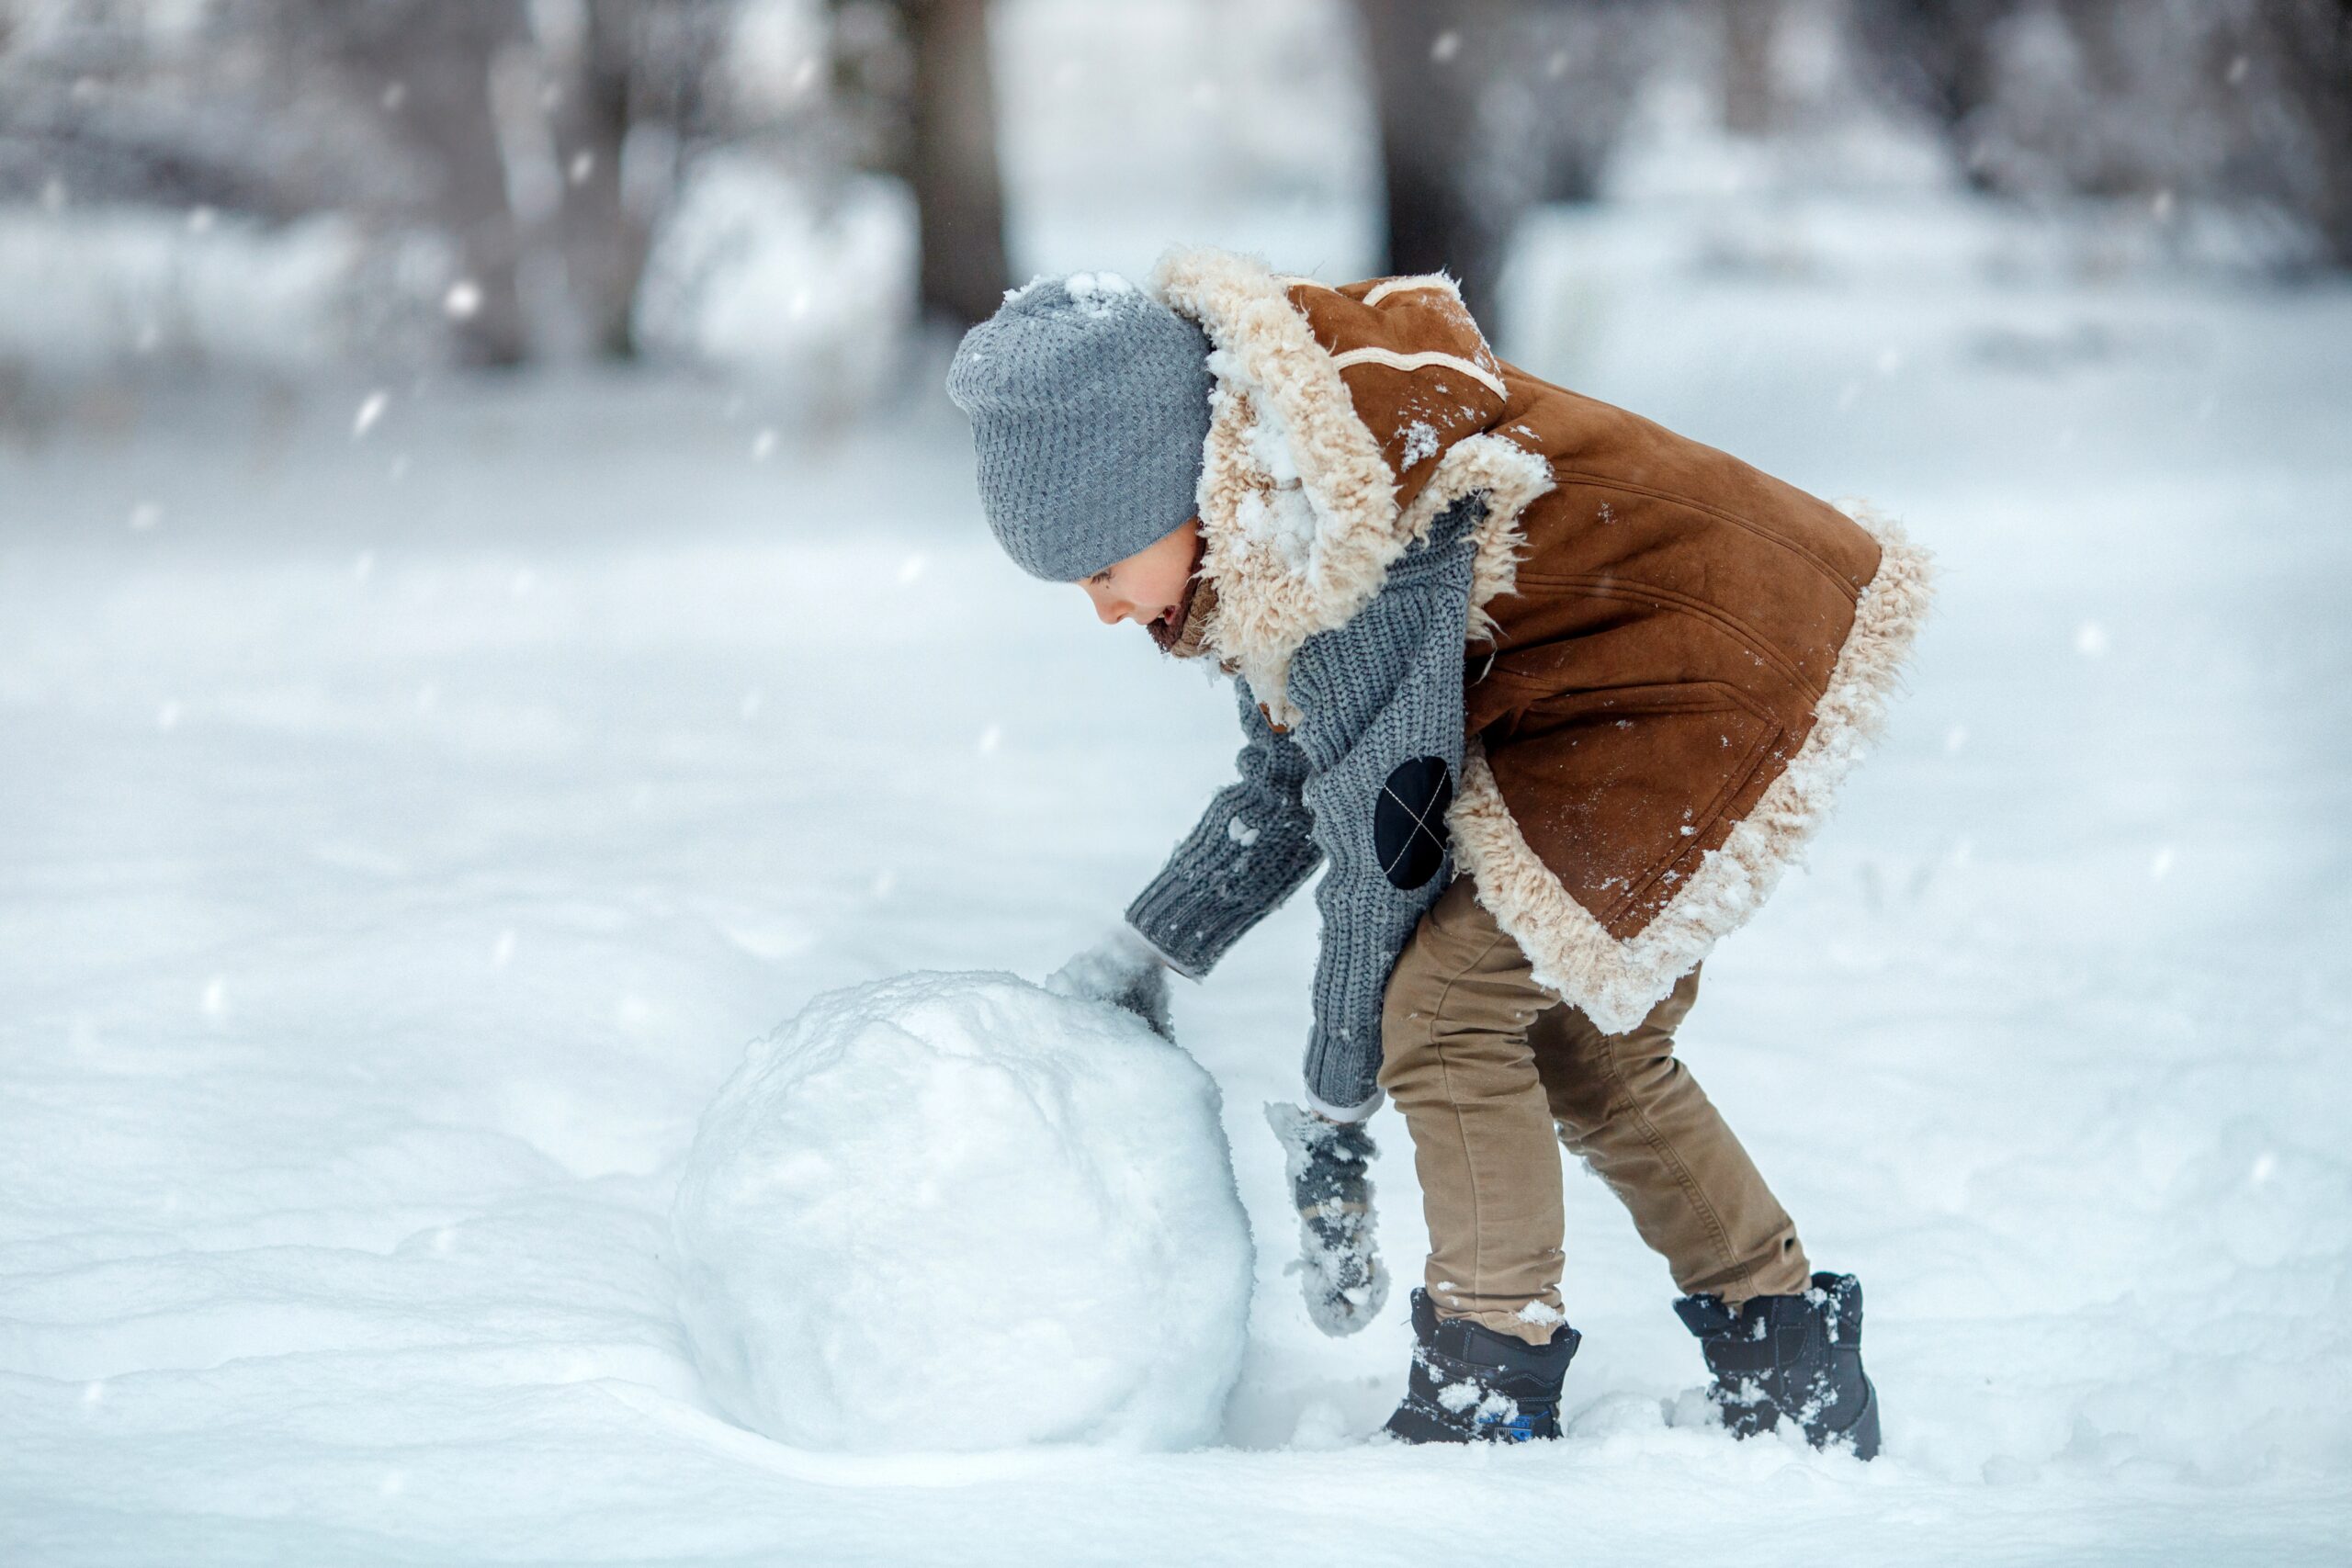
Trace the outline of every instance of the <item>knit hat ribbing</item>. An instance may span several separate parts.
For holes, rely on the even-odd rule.
[[[967,333],[949,369],[946,389],[972,421],[983,510],[1001,545],[1023,570],[1051,581],[1078,581],[1159,540],[1193,516],[1209,419],[1208,341],[1199,327],[1114,274],[1041,278],[1010,294],[994,316]]]

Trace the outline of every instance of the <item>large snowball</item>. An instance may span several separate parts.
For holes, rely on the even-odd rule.
[[[797,1446],[859,1449],[977,1449],[1061,1440],[1181,1449],[1212,1438],[1241,1358],[1253,1262],[1212,1080],[1190,1057],[1117,1008],[1056,996],[1006,974],[918,974],[824,996],[753,1050],[704,1119],[673,1208],[684,1321],[710,1393],[744,1425]]]

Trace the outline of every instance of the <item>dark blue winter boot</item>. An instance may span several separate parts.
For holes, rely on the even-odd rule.
[[[1784,1416],[1797,1423],[1812,1446],[1843,1445],[1865,1461],[1874,1456],[1880,1447],[1880,1410],[1861,1360],[1862,1293],[1854,1275],[1813,1274],[1811,1290],[1800,1295],[1750,1297],[1736,1314],[1713,1294],[1685,1297],[1676,1303],[1677,1313],[1697,1338],[1716,1383],[1710,1393],[1729,1428],[1741,1438],[1774,1428]]]
[[[1566,1372],[1581,1337],[1565,1323],[1557,1327],[1549,1345],[1538,1347],[1464,1318],[1440,1318],[1425,1290],[1412,1292],[1412,1321],[1417,1341],[1406,1397],[1386,1423],[1385,1431],[1407,1443],[1519,1442],[1558,1438],[1558,1402]]]

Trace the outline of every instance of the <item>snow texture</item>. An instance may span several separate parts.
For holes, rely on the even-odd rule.
[[[1117,308],[1114,302],[1118,297],[1136,293],[1134,286],[1118,274],[1077,272],[1062,280],[1065,292],[1083,314],[1098,319],[1108,319]]]
[[[744,1424],[790,1445],[822,1450],[973,1450],[1075,1442],[1181,1450],[1215,1438],[1243,1352],[1252,1274],[1249,1229],[1235,1187],[1214,1083],[1188,1056],[1117,1007],[1060,997],[1002,974],[916,974],[826,995],[754,1048],[707,1113],[684,1168],[673,1215],[684,1321],[708,1392]]]

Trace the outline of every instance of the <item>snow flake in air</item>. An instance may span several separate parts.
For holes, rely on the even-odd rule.
[[[365,437],[380,420],[389,405],[389,392],[379,389],[372,391],[364,399],[355,414],[352,428],[352,434],[355,439]]]

